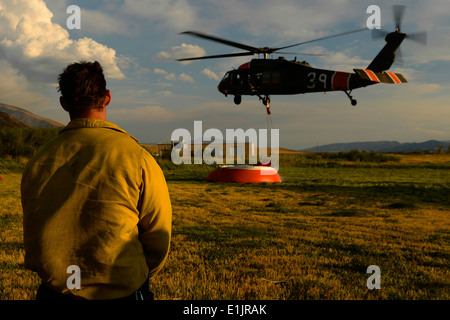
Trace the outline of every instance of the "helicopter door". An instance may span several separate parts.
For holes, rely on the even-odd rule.
[[[280,91],[281,79],[281,75],[279,71],[266,71],[268,72],[263,72],[262,77],[262,84],[263,88],[262,89],[265,93],[272,94],[276,94]]]
[[[271,79],[272,84],[279,84],[280,82],[280,72],[276,71],[274,72],[272,72]]]
[[[264,85],[269,84],[270,84],[271,73],[269,72],[264,72],[262,78],[262,82]]]
[[[279,84],[280,80],[280,72],[276,71],[272,71],[274,72],[264,72],[262,78],[262,83],[265,84]]]

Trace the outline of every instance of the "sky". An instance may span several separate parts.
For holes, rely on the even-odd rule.
[[[112,97],[107,113],[108,118],[144,143],[163,143],[169,141],[173,130],[183,127],[193,133],[195,121],[202,121],[203,129],[216,128],[225,133],[226,129],[268,129],[268,120],[265,108],[255,96],[244,96],[241,105],[235,105],[231,96],[226,97],[216,89],[224,73],[249,61],[252,57],[203,60],[181,63],[174,60],[185,57],[233,53],[240,49],[179,33],[190,29],[257,47],[279,47],[365,27],[370,14],[365,11],[372,4],[381,8],[381,24],[383,29],[393,32],[392,1],[380,0],[307,0],[100,0],[96,1],[38,0],[0,0],[0,102],[24,108],[39,115],[67,124],[69,120],[68,114],[60,108],[57,77],[68,64],[77,61],[98,61],[102,64]],[[427,31],[428,38],[426,47],[405,39],[401,47],[403,62],[392,66],[391,71],[402,73],[409,83],[398,85],[381,84],[355,90],[351,93],[359,104],[354,108],[343,91],[271,97],[272,127],[279,130],[279,146],[296,150],[330,143],[385,140],[405,142],[419,142],[431,139],[450,140],[450,4],[448,0],[412,1],[400,0],[394,3],[407,5],[402,26],[402,32]],[[353,34],[296,47],[296,51],[326,54],[322,56],[286,56],[287,59],[307,60],[313,67],[350,72],[355,68],[366,68],[385,43],[383,39],[373,40],[370,31]],[[80,29],[70,29],[67,22],[73,21],[73,12],[66,10],[71,4],[81,8]]]

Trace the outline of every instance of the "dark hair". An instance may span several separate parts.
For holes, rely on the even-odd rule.
[[[99,62],[89,62],[81,61],[81,62],[68,65],[58,77],[58,90],[63,97],[68,109],[69,113],[79,114],[91,109],[99,109],[103,108],[104,99],[107,92],[106,86],[106,82],[104,77],[103,70]]]

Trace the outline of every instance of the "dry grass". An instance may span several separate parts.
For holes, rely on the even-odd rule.
[[[400,163],[405,164],[449,164],[450,162],[450,155],[449,153],[445,154],[439,154],[436,153],[432,154],[419,154],[399,155],[395,155],[400,158]]]
[[[275,299],[450,299],[450,206],[448,202],[450,183],[450,168],[445,162],[433,161],[434,167],[420,166],[412,158],[390,166],[300,167],[279,167],[283,182],[279,184],[233,184],[205,183],[202,178],[212,169],[205,166],[193,166],[178,167],[162,164],[167,177],[174,210],[172,246],[168,262],[163,271],[152,280],[151,287],[157,299]],[[19,196],[20,170],[0,171],[3,178],[0,182],[1,267],[0,286],[0,299],[33,299],[39,280],[35,275],[23,268],[22,222]],[[381,268],[381,290],[368,290],[366,268],[373,263]]]

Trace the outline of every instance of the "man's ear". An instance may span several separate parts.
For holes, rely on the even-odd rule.
[[[64,96],[60,96],[59,100],[60,102],[60,104],[65,111],[69,112],[67,105],[63,97]]]
[[[108,106],[110,104],[111,100],[111,94],[110,90],[107,90],[106,92],[104,106]]]

